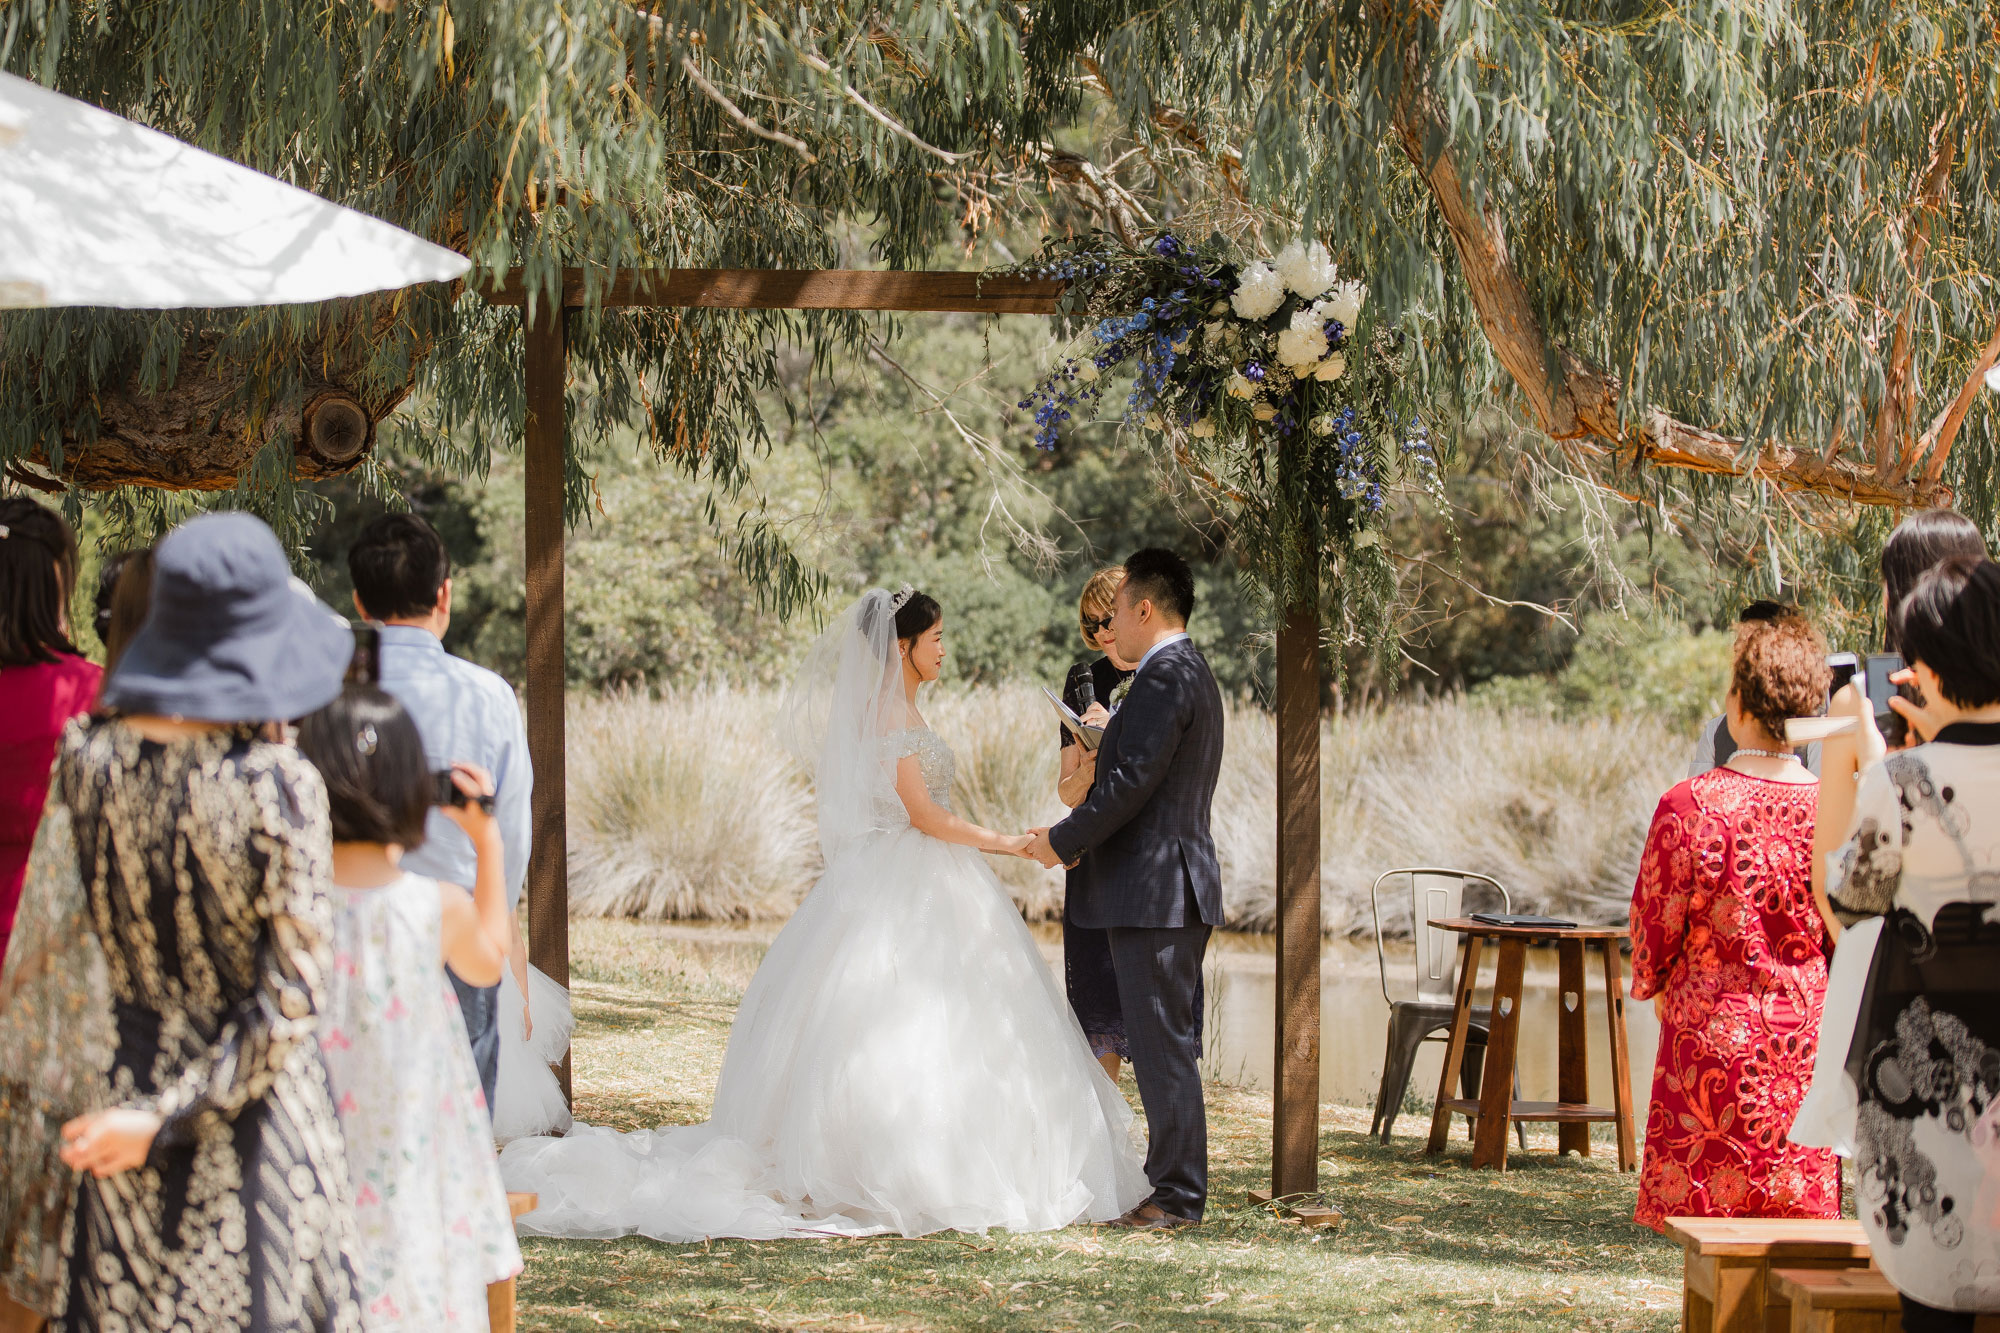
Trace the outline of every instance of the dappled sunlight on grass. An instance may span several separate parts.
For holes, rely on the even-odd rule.
[[[1366,1108],[1322,1108],[1322,1188],[1349,1220],[1339,1233],[1307,1231],[1248,1204],[1246,1194],[1269,1179],[1270,1100],[1263,1092],[1210,1084],[1212,1201],[1206,1226],[1172,1235],[1080,1227],[1045,1234],[670,1244],[526,1240],[521,1326],[531,1329],[916,1331],[921,1330],[1297,1330],[1301,1333],[1554,1329],[1666,1332],[1679,1321],[1679,1250],[1630,1221],[1637,1177],[1618,1173],[1606,1150],[1587,1160],[1554,1156],[1554,1134],[1530,1135],[1530,1152],[1514,1152],[1508,1173],[1472,1172],[1461,1119],[1445,1155],[1423,1156],[1424,1117],[1405,1116],[1390,1148],[1367,1136]],[[693,950],[666,929],[611,922],[576,923],[577,1003],[576,1086],[579,1119],[624,1128],[699,1121],[706,1113],[734,1009],[733,962]],[[1128,1069],[1122,1090],[1138,1104]]]

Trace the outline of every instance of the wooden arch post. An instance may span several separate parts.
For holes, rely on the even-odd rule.
[[[528,884],[530,961],[565,986],[569,980],[564,687],[564,509],[566,450],[567,311],[586,305],[589,277],[583,269],[566,269],[556,302],[538,292],[533,320],[526,320],[527,293],[518,269],[483,293],[490,302],[524,309],[527,693],[527,731],[535,780],[532,802],[533,847]],[[1318,665],[1318,620],[1309,607],[1288,609],[1278,640],[1277,720],[1278,731],[1277,799],[1279,964],[1275,1051],[1272,1194],[1285,1199],[1317,1192],[1320,971]],[[838,310],[1052,315],[1064,285],[1061,281],[954,272],[735,270],[626,270],[596,283],[600,307]],[[567,1061],[562,1080],[566,1097],[571,1092]]]

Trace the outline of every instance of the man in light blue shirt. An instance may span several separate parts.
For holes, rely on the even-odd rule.
[[[447,770],[453,762],[468,762],[489,770],[495,783],[495,815],[501,831],[509,909],[518,909],[530,855],[532,775],[523,720],[512,687],[499,675],[445,652],[441,640],[450,622],[452,587],[448,556],[440,538],[427,522],[413,514],[390,514],[367,526],[348,554],[357,608],[364,618],[380,625],[380,686],[403,704],[417,725],[432,771]],[[424,845],[404,855],[402,865],[411,872],[468,887],[476,881],[476,854],[466,834],[434,808],[428,818]],[[498,1064],[497,987],[470,987],[452,975],[489,1109],[494,1099]]]

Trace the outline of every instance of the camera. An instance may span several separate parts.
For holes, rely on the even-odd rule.
[[[465,806],[476,803],[486,814],[493,814],[495,807],[495,799],[493,795],[470,796],[459,789],[454,781],[453,770],[447,769],[433,772],[434,785],[433,804],[440,806]]]

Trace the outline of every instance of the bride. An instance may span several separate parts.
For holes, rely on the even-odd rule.
[[[1098,1064],[1012,901],[976,851],[1018,854],[1029,840],[971,825],[947,806],[956,760],[917,710],[918,687],[936,679],[944,659],[942,610],[932,597],[907,589],[866,593],[816,644],[785,704],[786,741],[814,764],[824,872],[776,939],[741,1001],[707,1124],[622,1133],[577,1124],[568,1137],[516,1139],[500,1156],[508,1190],[537,1192],[540,1205],[519,1224],[527,1234],[602,1238],[637,1233],[663,1240],[1040,1229],[1116,1219],[1151,1193],[1131,1136],[1132,1111]]]

